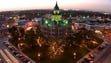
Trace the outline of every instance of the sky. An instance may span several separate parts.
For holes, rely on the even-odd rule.
[[[53,8],[55,5],[56,1],[57,1],[60,8],[61,9],[76,9],[85,10],[96,11],[100,11],[111,12],[111,7],[110,9],[111,5],[111,0],[0,0],[0,11],[4,11],[15,10],[19,10],[34,9],[53,9]]]

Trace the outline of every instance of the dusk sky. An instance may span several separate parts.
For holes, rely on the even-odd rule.
[[[100,11],[111,12],[111,0],[0,0],[0,11],[15,10],[19,10],[34,9],[53,9],[53,8],[55,5],[56,1],[57,1],[60,8],[61,9],[76,9],[85,10]]]

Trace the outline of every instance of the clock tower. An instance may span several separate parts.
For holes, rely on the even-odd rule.
[[[62,14],[56,1],[56,6],[55,4],[53,11],[52,9],[52,13],[51,17],[47,18],[44,18],[43,22],[42,20],[42,25],[40,25],[41,29],[41,31],[45,37],[56,38],[57,37],[61,37],[61,38],[66,36],[67,35],[72,33],[71,28],[70,22],[68,22],[68,20],[63,18],[62,15]]]
[[[53,11],[51,18],[52,21],[56,21],[57,22],[62,20],[62,16],[58,6],[57,1]]]

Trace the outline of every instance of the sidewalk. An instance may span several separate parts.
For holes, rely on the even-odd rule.
[[[105,43],[104,41],[103,43],[93,50],[86,55],[78,61],[75,63],[82,63],[83,62],[85,58],[90,59],[93,61],[93,63],[97,61],[97,60],[101,58],[101,57],[110,46],[110,44],[109,44],[106,46],[105,46],[106,47],[100,50],[97,49],[102,46],[103,46],[104,42]],[[94,56],[94,58],[92,60],[90,57],[90,55]]]

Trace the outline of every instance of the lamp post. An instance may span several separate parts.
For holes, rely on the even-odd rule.
[[[20,45],[20,43],[17,44],[19,45],[17,45],[19,50],[21,50]],[[18,41],[21,41],[21,38],[19,36]]]
[[[76,52],[73,53],[74,59],[76,59],[76,54],[77,56]]]
[[[40,62],[41,53],[39,53],[41,52],[37,53],[38,63]]]
[[[21,51],[24,49],[20,47],[24,46],[24,43],[18,43],[18,49]]]

